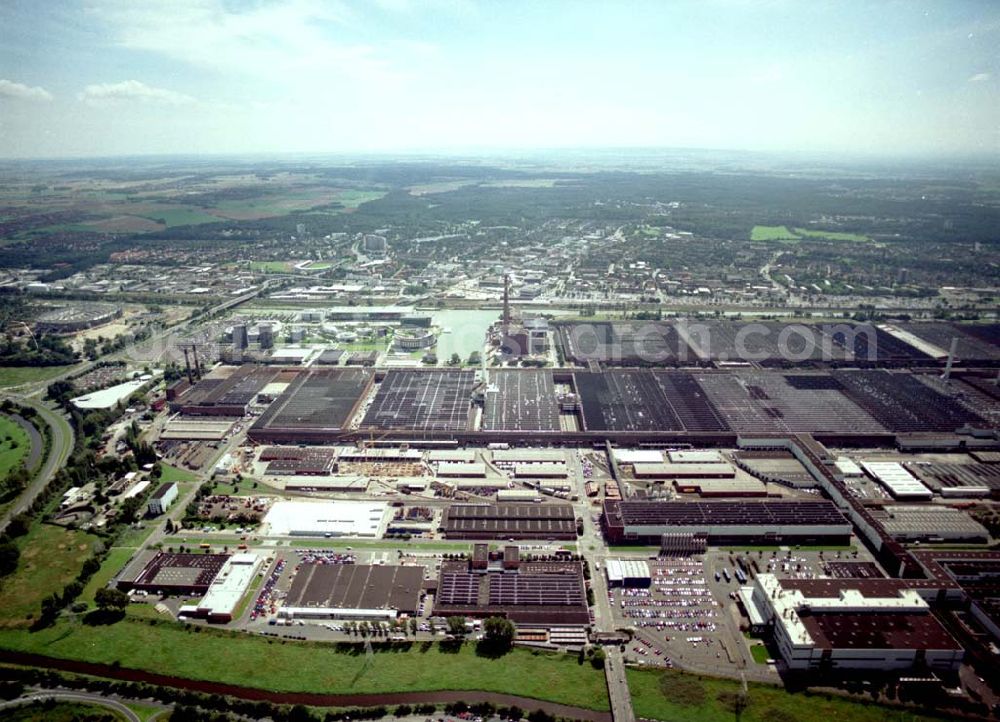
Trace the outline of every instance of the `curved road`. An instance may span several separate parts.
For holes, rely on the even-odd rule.
[[[0,710],[14,708],[22,705],[49,700],[69,701],[107,708],[121,715],[131,722],[141,722],[141,718],[125,705],[118,701],[97,694],[84,692],[68,692],[53,690],[34,690],[17,699],[0,703]]]
[[[72,451],[74,444],[74,432],[66,418],[59,413],[38,401],[24,397],[11,395],[11,398],[21,405],[33,408],[37,414],[50,428],[52,441],[47,458],[36,473],[33,480],[13,505],[0,518],[0,531],[6,528],[10,520],[27,509],[60,468],[64,466]]]

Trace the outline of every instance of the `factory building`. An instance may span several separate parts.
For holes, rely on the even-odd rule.
[[[606,500],[601,522],[607,539],[611,544],[659,544],[665,534],[684,534],[692,537],[705,537],[709,544],[735,543],[794,544],[815,543],[848,544],[852,531],[851,524],[831,501],[722,501],[700,502],[638,501]]]
[[[926,601],[903,580],[827,579],[778,579],[774,574],[758,574],[752,587],[743,588],[740,595],[752,620],[771,628],[774,640],[785,664],[792,670],[903,670],[928,668],[940,672],[957,672],[965,651],[932,613]]]

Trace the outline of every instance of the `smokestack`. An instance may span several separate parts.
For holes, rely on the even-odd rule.
[[[949,380],[952,367],[957,348],[958,337],[956,336],[952,338],[952,339],[949,353],[946,366],[943,376],[944,381]]]
[[[503,336],[506,337],[509,332],[509,327],[511,319],[510,314],[509,295],[510,279],[509,274],[505,274],[504,277],[503,303],[502,320],[502,328]]]
[[[186,371],[189,383],[194,384],[193,378],[192,371],[189,359],[188,349],[185,347],[182,349],[184,354]]]

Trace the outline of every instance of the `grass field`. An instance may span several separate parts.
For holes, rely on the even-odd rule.
[[[235,485],[222,481],[218,481],[213,485],[212,494],[240,496],[247,496],[264,494],[275,495],[283,495],[283,491],[263,483],[256,479],[245,477]]]
[[[25,459],[31,448],[27,434],[21,426],[9,417],[0,415],[0,480],[4,479],[11,470],[15,468]]]
[[[761,644],[755,644],[750,647],[751,654],[754,660],[758,664],[765,664],[770,657],[770,655],[765,645]]]
[[[27,535],[18,540],[21,556],[17,571],[5,580],[0,588],[0,609],[5,610],[0,620],[0,628],[21,627],[30,626],[32,618],[38,618],[42,599],[52,593],[59,592],[78,575],[85,561],[89,558],[98,539],[84,532],[67,530],[47,524],[35,524]]]
[[[603,710],[609,708],[604,672],[578,663],[575,655],[556,655],[517,649],[497,660],[478,656],[470,643],[454,651],[445,651],[435,642],[376,652],[369,664],[360,646],[345,652],[326,644],[288,642],[237,633],[221,634],[173,624],[152,625],[127,618],[113,625],[96,627],[66,620],[41,631],[0,631],[0,647],[107,664],[117,662],[126,667],[154,670],[159,673],[257,687],[278,691],[317,691],[331,693],[381,693],[393,691],[476,690],[504,692]]]
[[[345,190],[337,194],[336,200],[348,208],[353,209],[364,203],[379,199],[387,195],[387,191],[373,191]]]
[[[801,238],[784,226],[763,226],[757,225],[752,228],[750,241],[779,241],[789,243],[797,243]]]
[[[162,473],[160,479],[161,482],[193,482],[198,480],[198,476],[192,472],[165,464],[161,464]]]
[[[280,261],[255,261],[250,263],[251,270],[266,273],[288,273],[291,269],[291,263]]]
[[[2,716],[5,722],[38,722],[42,720],[46,722],[87,722],[91,720],[125,720],[124,716],[117,711],[106,707],[74,702],[60,701],[53,703],[36,702],[29,705],[24,705],[4,711]],[[148,718],[140,715],[140,720]]]
[[[799,228],[794,228],[794,233],[802,237],[817,238],[833,241],[868,242],[871,240],[868,236],[859,234],[819,230],[810,230]]]
[[[734,680],[703,677],[679,672],[628,669],[627,674],[636,717],[672,722],[732,722],[735,718],[741,722],[804,722],[820,719],[835,722],[928,722],[942,718],[930,717],[874,704],[820,694],[790,693],[779,687],[753,683],[748,684],[749,705],[739,717],[734,714],[729,702],[740,692],[740,683]]]
[[[72,368],[71,366],[51,366],[47,367],[0,367],[0,387],[7,387],[46,380],[66,372]]]
[[[110,581],[128,562],[136,552],[137,548],[115,547],[110,550],[100,569],[91,577],[80,596],[79,600],[92,604],[97,591],[107,585]]]

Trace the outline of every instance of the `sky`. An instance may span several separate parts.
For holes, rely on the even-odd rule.
[[[624,0],[616,3],[587,0],[327,0],[3,0],[0,4],[0,158],[75,157],[150,154],[442,152],[517,149],[660,147],[905,156],[1000,156],[1000,2],[928,0]]]

